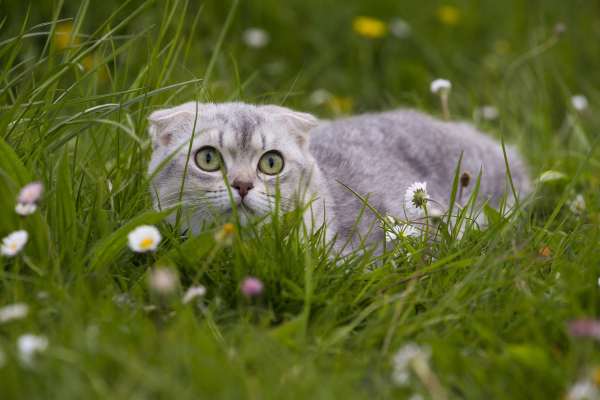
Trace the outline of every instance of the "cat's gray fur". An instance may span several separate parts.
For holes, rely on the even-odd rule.
[[[401,110],[363,115],[331,121],[319,121],[310,115],[275,106],[258,106],[241,103],[208,104],[187,103],[180,106],[155,112],[149,117],[154,149],[150,166],[152,174],[170,154],[176,153],[173,158],[162,165],[152,182],[158,208],[175,204],[178,200],[192,129],[196,131],[183,192],[183,207],[187,214],[187,225],[195,231],[217,214],[230,213],[231,207],[221,172],[205,173],[194,164],[193,153],[204,145],[214,146],[223,154],[229,183],[240,177],[255,184],[244,201],[252,212],[242,212],[243,221],[252,213],[263,215],[269,213],[274,201],[275,187],[279,184],[284,210],[312,201],[312,206],[305,214],[305,221],[309,227],[317,228],[326,220],[328,238],[338,235],[338,244],[349,239],[354,243],[369,232],[369,241],[378,241],[383,233],[372,212],[366,209],[355,233],[353,228],[364,204],[341,183],[368,198],[370,204],[382,214],[412,218],[404,203],[404,192],[414,181],[426,181],[429,195],[444,207],[448,204],[456,166],[462,151],[461,170],[472,175],[471,184],[463,192],[463,199],[468,197],[478,174],[482,171],[480,197],[496,203],[507,191],[505,163],[501,147],[497,142],[465,123],[443,122],[414,110]],[[513,148],[506,147],[512,176],[517,191],[522,196],[530,191],[530,183],[523,161]],[[285,160],[285,168],[278,178],[265,176],[257,170],[258,158],[268,150],[280,150]],[[239,204],[242,198],[232,189],[234,201]]]

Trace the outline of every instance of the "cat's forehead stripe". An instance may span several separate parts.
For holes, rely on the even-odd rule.
[[[236,123],[235,129],[237,133],[237,139],[242,149],[247,149],[248,144],[251,140],[251,138],[258,125],[260,125],[263,121],[262,117],[256,114],[240,113],[236,115]]]
[[[234,132],[236,143],[241,149],[246,150],[249,144],[252,140],[253,135],[259,125],[264,122],[264,118],[260,114],[243,111],[239,111],[231,114],[218,113],[214,115],[214,119],[221,124],[226,126]],[[224,142],[224,137],[225,131],[221,129],[218,136],[219,146],[223,148]],[[266,147],[265,138],[261,134],[263,149]]]

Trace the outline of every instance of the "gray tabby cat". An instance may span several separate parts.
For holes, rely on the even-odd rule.
[[[278,186],[283,212],[303,204],[310,204],[303,215],[308,229],[316,229],[326,223],[327,239],[338,237],[336,244],[349,241],[351,249],[361,237],[367,236],[371,242],[378,242],[384,235],[373,212],[366,208],[358,224],[357,219],[365,204],[343,185],[368,198],[369,203],[383,215],[391,215],[409,219],[418,218],[413,207],[406,207],[404,192],[414,181],[426,181],[429,196],[437,201],[438,207],[445,207],[449,202],[454,173],[460,154],[464,152],[461,169],[475,178],[482,171],[480,198],[497,204],[507,189],[505,164],[500,144],[465,123],[443,122],[416,111],[402,110],[363,115],[331,121],[320,121],[308,114],[273,105],[260,106],[240,103],[206,104],[192,102],[175,107],[154,112],[149,117],[153,151],[149,169],[151,174],[157,171],[152,181],[156,208],[166,208],[179,203],[182,180],[191,139],[191,154],[182,193],[185,226],[196,233],[216,217],[231,214],[232,208],[223,174],[225,174],[243,223],[253,216],[265,216],[273,210]],[[511,172],[517,192],[522,196],[529,192],[529,179],[523,162],[514,149],[507,148]],[[467,198],[474,184],[463,192],[463,199]]]

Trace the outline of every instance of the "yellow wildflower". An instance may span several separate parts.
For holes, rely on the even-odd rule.
[[[72,36],[73,26],[71,22],[65,22],[57,24],[53,37],[53,40],[56,47],[61,50],[66,48],[72,44],[78,44],[77,38]]]
[[[95,64],[95,57],[92,55],[87,55],[87,56],[83,58],[82,63],[83,68],[87,71],[88,71],[94,68]]]
[[[592,379],[596,386],[600,386],[600,367],[596,367],[592,372]]]
[[[351,97],[331,96],[332,97],[326,101],[328,106],[334,114],[347,114],[351,112],[353,107],[353,100]]]
[[[444,5],[439,7],[437,11],[437,16],[440,22],[446,25],[451,26],[457,25],[460,20],[461,15],[460,11],[457,7],[448,5]]]
[[[365,37],[372,39],[380,38],[386,35],[387,31],[387,25],[382,21],[378,19],[370,17],[360,16],[353,19],[353,30],[358,34]]]
[[[235,231],[235,226],[231,223],[225,223],[222,228],[224,233],[228,235],[230,235],[234,233]]]
[[[216,232],[214,237],[216,242],[225,246],[231,245],[233,240],[233,236],[235,232],[235,226],[231,223],[225,223],[221,229]]]

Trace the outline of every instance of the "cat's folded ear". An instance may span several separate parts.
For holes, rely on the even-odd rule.
[[[154,147],[167,146],[171,144],[175,138],[185,134],[190,135],[193,127],[193,122],[195,117],[198,113],[199,104],[194,102],[189,102],[175,107],[158,110],[151,113],[148,118],[149,124],[149,134],[152,140]]]
[[[264,111],[286,124],[289,128],[297,133],[302,137],[308,137],[309,131],[317,126],[319,122],[317,118],[310,114],[296,111],[283,107],[272,105],[261,106]]]

